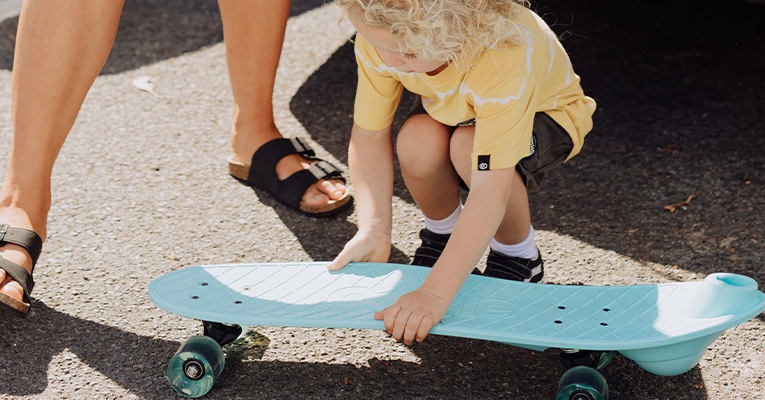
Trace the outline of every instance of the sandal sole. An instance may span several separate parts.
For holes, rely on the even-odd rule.
[[[16,299],[5,294],[0,292],[0,312],[12,315],[16,317],[22,318],[26,318],[28,314],[30,308],[30,304],[25,303]]]

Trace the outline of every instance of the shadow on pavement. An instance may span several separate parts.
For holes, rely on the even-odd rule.
[[[372,358],[365,366],[338,364],[261,361],[262,352],[254,351],[250,357],[236,351],[227,361],[227,367],[218,383],[207,397],[215,399],[234,398],[242,387],[254,388],[248,395],[255,397],[269,397],[277,393],[280,398],[455,398],[498,398],[550,399],[555,396],[559,378],[565,370],[560,363],[557,351],[549,350],[541,353],[491,342],[439,336],[431,336],[426,341],[410,348],[422,359],[419,363]],[[680,376],[662,379],[660,384],[655,384],[653,376],[626,359],[619,357],[604,372],[614,399],[648,398],[664,398],[669,393],[683,393],[689,398],[706,398],[706,390],[700,371],[696,368]],[[314,348],[322,348],[322,343],[317,341]],[[313,382],[309,387],[304,382]]]
[[[425,342],[409,347],[422,360],[418,363],[373,358],[368,361],[368,367],[343,364],[262,361],[269,340],[254,329],[247,335],[257,342],[225,347],[228,355],[224,372],[212,390],[205,398],[224,399],[240,396],[242,388],[248,388],[247,397],[280,398],[449,398],[458,392],[462,398],[512,398],[517,395],[530,399],[550,399],[564,370],[554,349],[540,353],[492,342],[431,335]],[[0,359],[2,371],[19,371],[5,376],[0,387],[0,394],[18,396],[39,394],[47,389],[49,372],[63,377],[71,361],[65,358],[60,365],[50,365],[53,359],[65,351],[73,353],[79,361],[141,398],[177,398],[166,380],[167,363],[181,343],[143,336],[65,314],[48,307],[43,302],[34,302],[34,316],[22,324],[0,324],[0,347],[3,355]],[[604,374],[611,386],[612,398],[661,398],[668,393],[687,393],[690,398],[703,397],[705,392],[703,379],[697,368],[677,377],[662,379],[660,385],[646,385],[653,377],[625,358],[617,357]],[[311,346],[299,346],[301,352],[323,347],[320,339]],[[21,348],[27,349],[23,355],[18,352]],[[25,346],[17,346],[21,341],[26,341]],[[687,392],[692,387],[697,395]],[[9,318],[0,314],[0,320]]]
[[[759,217],[765,210],[765,152],[765,125],[759,116],[765,108],[765,98],[762,94],[765,28],[760,22],[765,16],[765,7],[743,1],[725,2],[626,3],[617,5],[600,1],[551,3],[550,10],[558,16],[558,32],[572,32],[564,41],[587,92],[598,101],[594,130],[586,141],[582,153],[550,177],[545,188],[531,199],[537,227],[565,234],[636,259],[672,265],[704,275],[719,271],[743,273],[765,284],[765,272],[762,261],[765,220]],[[687,206],[670,213],[663,207],[687,200],[690,195],[695,195]]]
[[[69,365],[50,365],[53,358],[65,351],[73,353],[79,360],[121,386],[135,394],[147,398],[154,398],[158,389],[166,386],[169,390],[165,372],[169,360],[181,343],[142,336],[109,326],[78,318],[57,311],[37,300],[33,306],[32,315],[22,323],[5,315],[0,315],[0,370],[4,371],[4,376],[0,382],[0,398],[4,394],[18,396],[42,393],[48,385],[48,374],[52,371],[68,369]],[[136,382],[137,374],[146,378]],[[144,385],[148,378],[152,380],[150,385]],[[53,374],[65,376],[65,371]]]

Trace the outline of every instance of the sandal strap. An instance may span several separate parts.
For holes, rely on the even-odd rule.
[[[322,179],[337,179],[345,181],[340,170],[329,162],[315,158],[315,153],[305,140],[298,138],[278,138],[263,144],[253,155],[248,176],[248,182],[269,191],[283,202],[294,207],[298,207],[306,190],[316,182]],[[279,180],[275,172],[276,166],[281,159],[291,154],[297,154],[313,162],[309,168],[297,171],[284,180]]]
[[[22,287],[23,291],[23,301],[26,303],[30,303],[29,295],[34,287],[34,281],[31,274],[23,267],[0,256],[0,269],[2,269]]]
[[[248,175],[248,182],[252,183],[256,182],[267,190],[273,192],[277,191],[279,180],[275,173],[276,166],[280,160],[289,155],[298,154],[307,158],[315,157],[315,153],[307,143],[299,138],[278,138],[270,141],[264,144],[253,154]]]
[[[300,203],[305,192],[308,188],[316,182],[322,179],[339,179],[345,182],[339,169],[328,162],[322,160],[312,163],[310,167],[294,173],[284,180],[278,183],[278,192],[280,197],[290,204],[297,207]]]
[[[28,229],[11,227],[6,224],[0,225],[0,248],[7,243],[15,244],[25,249],[29,254],[35,266],[42,249],[42,240],[36,233]]]
[[[332,164],[324,160],[320,160],[313,163],[307,170],[315,177],[317,181],[323,179],[339,179],[345,182],[345,181],[340,170]]]

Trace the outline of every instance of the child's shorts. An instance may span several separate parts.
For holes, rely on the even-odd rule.
[[[539,190],[542,180],[547,172],[560,165],[567,159],[573,148],[573,142],[567,131],[544,112],[538,112],[535,116],[533,127],[531,144],[532,148],[532,154],[520,160],[516,167],[524,182],[528,192],[534,192]],[[417,94],[413,105],[405,120],[417,115],[427,113],[422,105],[421,97]],[[460,186],[468,191],[467,185],[460,180]],[[458,127],[452,127],[452,132]]]

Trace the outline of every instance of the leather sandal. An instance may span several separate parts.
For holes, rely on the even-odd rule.
[[[0,256],[0,269],[4,270],[6,274],[19,283],[23,290],[23,300],[21,301],[0,292],[0,311],[22,318],[26,317],[31,306],[30,294],[34,286],[34,281],[31,274],[25,268]],[[15,228],[5,224],[0,225],[0,248],[8,243],[17,245],[25,249],[33,260],[33,270],[42,249],[42,240],[37,234],[30,230],[22,228]]]
[[[249,165],[229,159],[229,172],[234,177],[247,185],[263,189],[280,202],[304,214],[314,217],[326,217],[334,215],[346,209],[351,203],[350,191],[346,187],[346,191],[340,199],[330,200],[327,204],[319,206],[313,206],[303,203],[302,198],[306,190],[313,184],[322,179],[337,179],[346,182],[339,169],[328,162],[314,157],[315,153],[304,141],[298,138],[278,138],[265,143],[255,152]],[[298,171],[283,180],[279,180],[276,173],[276,166],[281,159],[292,154],[297,154],[313,162],[309,168]]]

